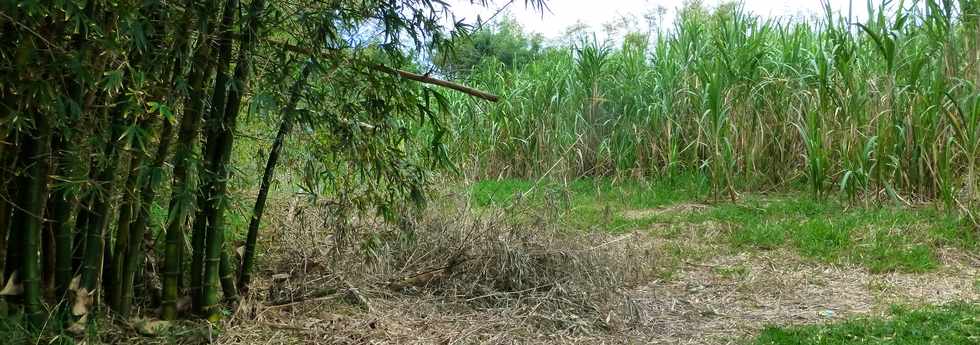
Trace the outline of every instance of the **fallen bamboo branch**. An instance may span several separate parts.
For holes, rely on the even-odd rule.
[[[424,75],[410,72],[390,67],[382,64],[370,63],[362,63],[363,66],[376,71],[427,84],[435,85],[443,87],[467,94],[471,96],[494,102],[498,101],[499,97],[493,94],[464,85],[457,83],[432,77],[428,75]],[[316,52],[311,49],[287,43],[267,39],[265,42],[272,45],[278,46],[288,51],[296,53],[327,58],[336,58],[332,54],[325,52]]]

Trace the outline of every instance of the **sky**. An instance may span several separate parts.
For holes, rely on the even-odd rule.
[[[525,8],[523,0],[517,0],[504,11],[519,22],[529,31],[543,34],[546,39],[559,39],[565,29],[579,22],[589,25],[592,30],[601,31],[602,24],[615,21],[625,16],[633,16],[642,20],[643,15],[661,7],[666,10],[663,21],[670,24],[676,10],[683,5],[684,0],[547,0],[550,11],[543,14],[536,10]],[[743,0],[746,9],[758,15],[773,18],[799,16],[807,17],[823,14],[823,0]],[[509,0],[498,0],[488,8],[470,4],[470,0],[451,0],[453,12],[459,17],[466,17],[470,23],[479,15],[485,19],[492,15]],[[849,10],[851,0],[829,0],[829,4],[834,10],[846,15]],[[852,13],[859,18],[865,16],[867,4],[866,0],[855,0]],[[705,0],[707,5],[716,5],[719,0]]]

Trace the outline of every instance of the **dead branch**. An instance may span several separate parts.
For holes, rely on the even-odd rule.
[[[422,75],[394,68],[380,64],[360,62],[362,66],[376,71],[427,84],[436,85],[467,94],[471,96],[486,100],[493,102],[498,102],[499,96],[461,84],[432,77],[428,75]],[[336,55],[328,52],[316,52],[311,49],[269,39],[264,41],[271,45],[277,46],[291,52],[308,55],[321,57],[329,59],[336,58]]]

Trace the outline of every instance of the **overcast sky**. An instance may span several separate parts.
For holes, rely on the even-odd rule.
[[[548,5],[551,11],[542,16],[538,11],[524,8],[524,0],[516,0],[506,11],[530,31],[540,33],[551,39],[557,38],[570,26],[579,22],[587,23],[594,31],[601,31],[602,24],[614,21],[624,16],[632,16],[642,19],[643,15],[662,6],[667,12],[664,19],[669,24],[677,8],[683,6],[684,0],[548,0]],[[806,17],[823,14],[822,0],[743,0],[746,9],[761,16],[776,17],[802,16]],[[455,14],[475,22],[477,14],[485,19],[493,14],[501,5],[506,4],[509,0],[496,0],[496,5],[485,8],[468,4],[470,0],[450,0]],[[849,10],[851,0],[828,0],[834,10],[846,15]],[[858,17],[865,17],[867,0],[854,1],[853,14]],[[719,0],[704,0],[707,5],[716,5]]]

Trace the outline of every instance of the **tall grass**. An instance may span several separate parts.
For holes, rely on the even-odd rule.
[[[980,153],[980,49],[980,0],[933,0],[916,2],[869,4],[870,16],[858,24],[829,10],[822,16],[807,20],[771,20],[754,16],[735,3],[711,9],[692,4],[682,9],[672,27],[650,36],[629,35],[619,46],[586,38],[572,47],[554,47],[528,64],[509,69],[489,59],[469,76],[469,82],[502,95],[500,104],[488,105],[454,96],[456,142],[453,153],[469,162],[466,170],[472,177],[591,176],[668,176],[696,171],[710,178],[716,197],[734,197],[740,188],[806,184],[817,195],[838,191],[850,197],[862,196],[954,200],[977,196],[977,158]]]

